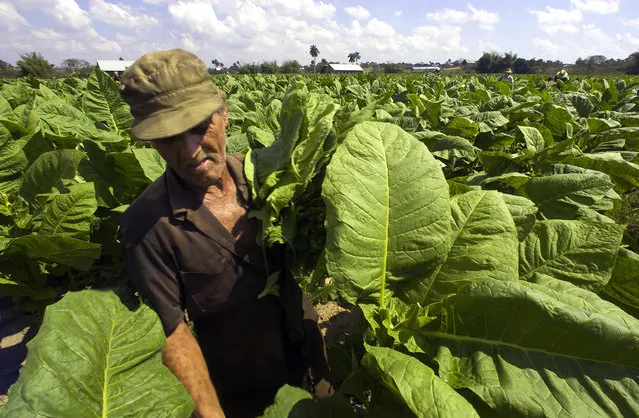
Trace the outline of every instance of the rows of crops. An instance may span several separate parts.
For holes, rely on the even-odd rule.
[[[329,352],[340,390],[331,401],[317,401],[301,389],[283,387],[265,416],[352,416],[637,416],[639,407],[639,79],[585,78],[550,86],[541,76],[519,77],[514,87],[490,77],[407,76],[217,76],[214,81],[229,97],[228,151],[248,153],[246,168],[265,246],[278,242],[289,244],[289,265],[309,293],[320,299],[336,297],[360,307],[367,326],[363,338]],[[0,101],[0,295],[11,295],[21,308],[38,310],[67,295],[47,310],[41,330],[29,346],[29,358],[0,416],[43,415],[114,416],[123,414],[189,416],[193,406],[185,391],[160,360],[165,335],[154,312],[118,291],[125,303],[112,292],[81,289],[114,287],[124,275],[117,238],[117,217],[165,168],[155,151],[131,140],[129,108],[119,98],[116,82],[97,70],[86,81],[75,77],[55,81],[23,80],[2,83]]]

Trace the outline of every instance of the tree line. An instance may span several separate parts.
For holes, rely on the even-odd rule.
[[[533,58],[529,59],[522,58],[511,52],[507,52],[503,54],[493,51],[489,52],[484,52],[474,65],[473,71],[480,73],[500,73],[509,68],[515,73],[522,74],[549,73],[560,70],[569,66],[571,74],[589,75],[602,74],[611,75],[634,74],[639,74],[639,51],[631,54],[625,59],[609,59],[602,55],[595,55],[577,59],[573,64],[566,64],[560,61],[553,61]]]
[[[609,59],[602,55],[596,55],[577,59],[574,63],[568,64],[562,62],[532,58],[528,59],[520,57],[511,52],[502,53],[492,51],[486,52],[476,61],[461,59],[454,60],[449,59],[445,62],[391,63],[364,62],[360,64],[362,68],[370,72],[391,73],[411,72],[414,66],[438,66],[442,68],[458,69],[465,73],[500,73],[510,67],[515,74],[551,74],[563,68],[568,68],[571,74],[594,75],[598,74],[603,75],[639,74],[639,51],[631,54],[625,59]],[[0,60],[0,78],[11,78],[25,76],[31,76],[43,78],[66,77],[73,73],[81,77],[87,77],[95,66],[85,60],[73,58],[64,59],[59,67],[49,63],[39,52],[23,53],[15,65]],[[287,60],[280,64],[273,60],[259,63],[243,63],[236,61],[229,66],[217,59],[211,59],[209,70],[211,74],[229,73],[234,74],[255,74],[259,73],[274,74],[291,74],[309,72],[322,74],[331,63],[337,63],[341,61],[329,61],[324,58],[317,62],[321,50],[314,44],[309,49],[311,60],[308,65],[302,65],[298,60]],[[351,63],[359,63],[361,59],[360,53],[355,51],[344,57]]]

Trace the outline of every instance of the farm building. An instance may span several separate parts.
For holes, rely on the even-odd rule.
[[[332,73],[362,73],[365,71],[357,64],[334,64],[330,63],[323,72]]]
[[[134,61],[126,60],[98,60],[97,64],[100,69],[110,75],[114,75],[115,72],[117,72],[121,75],[128,67],[134,63]]]
[[[425,72],[433,72],[438,73],[441,69],[440,67],[436,66],[419,66],[415,67],[412,67],[413,72],[414,71]]]

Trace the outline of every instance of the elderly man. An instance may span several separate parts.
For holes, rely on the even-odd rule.
[[[137,140],[148,141],[168,163],[165,173],[139,196],[122,217],[120,233],[131,283],[158,313],[167,336],[167,346],[162,354],[164,362],[184,385],[195,403],[197,417],[255,417],[271,403],[278,388],[286,383],[314,389],[317,396],[328,396],[332,390],[326,379],[328,370],[323,343],[317,324],[317,315],[289,275],[280,274],[280,296],[261,295],[269,275],[283,267],[256,244],[257,224],[247,214],[250,204],[250,194],[243,172],[243,156],[224,153],[228,120],[224,94],[213,87],[205,64],[190,52],[177,49],[151,53],[139,58],[121,77],[121,96],[130,106],[134,118],[132,131]],[[185,321],[185,311],[193,322],[197,341]]]
[[[511,68],[507,68],[504,72],[498,79],[498,81],[508,81],[512,85],[514,82],[512,75],[512,71]]]

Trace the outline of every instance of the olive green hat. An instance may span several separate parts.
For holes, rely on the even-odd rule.
[[[185,132],[202,122],[225,103],[225,94],[214,87],[206,66],[196,55],[181,49],[173,49],[148,53],[137,60],[122,74],[120,92],[122,99],[129,104],[133,118],[132,133],[138,140],[150,140],[173,136]]]

